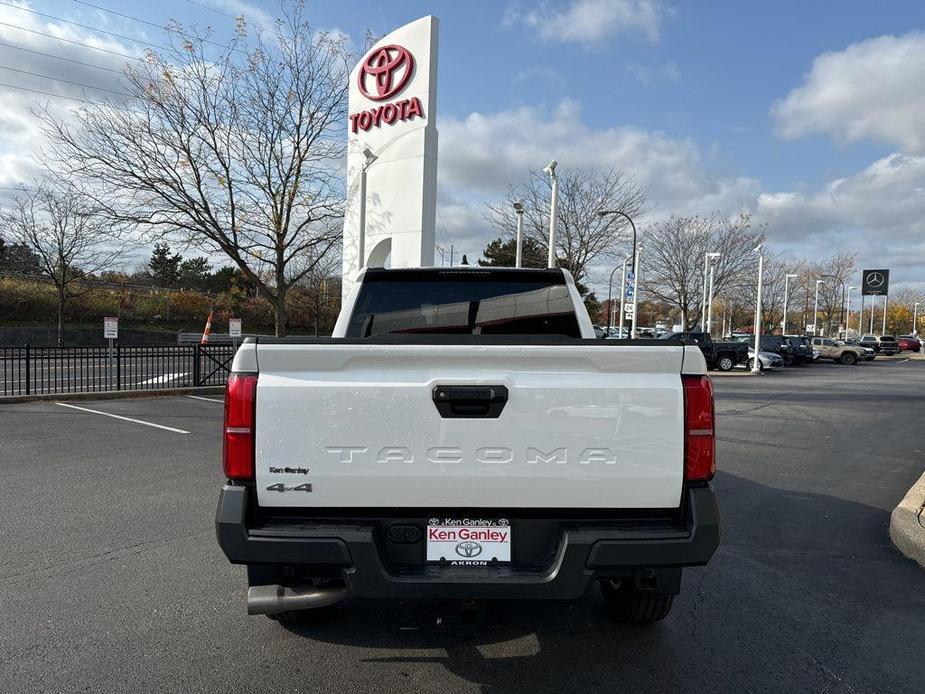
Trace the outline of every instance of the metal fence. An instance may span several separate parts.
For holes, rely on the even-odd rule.
[[[225,384],[235,351],[235,345],[200,345],[115,347],[111,350],[106,347],[35,348],[26,346],[0,348],[0,396],[133,390],[150,390],[179,387],[220,386]]]

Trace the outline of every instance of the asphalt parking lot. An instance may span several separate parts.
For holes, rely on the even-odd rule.
[[[722,544],[710,566],[686,571],[682,592],[669,619],[648,629],[613,625],[603,617],[597,591],[576,603],[508,603],[494,606],[485,624],[467,628],[452,621],[453,612],[428,603],[349,603],[312,630],[288,631],[266,618],[245,616],[243,568],[229,566],[214,541],[213,514],[219,488],[221,397],[171,397],[67,403],[84,409],[50,403],[0,404],[0,606],[0,690],[6,692],[137,691],[406,692],[674,692],[917,692],[925,680],[925,571],[891,547],[887,531],[890,511],[925,468],[925,361],[878,361],[853,367],[822,363],[751,378],[716,378],[720,469],[716,482],[724,522]]]

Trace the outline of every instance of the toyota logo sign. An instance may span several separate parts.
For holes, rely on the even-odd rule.
[[[368,55],[361,65],[358,77],[358,86],[361,93],[367,98],[374,101],[379,101],[387,99],[400,92],[411,78],[414,68],[414,60],[410,52],[402,46],[391,44],[379,48]]]
[[[472,558],[478,556],[482,551],[482,546],[480,543],[473,541],[465,541],[457,544],[454,551],[460,556],[466,558]]]

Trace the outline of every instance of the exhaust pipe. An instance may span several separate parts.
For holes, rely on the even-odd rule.
[[[247,610],[249,615],[263,614],[268,615],[276,614],[286,611],[291,611],[325,607],[342,601],[350,595],[349,589],[345,586],[327,586],[293,587],[273,584],[253,586],[249,587],[247,595]]]

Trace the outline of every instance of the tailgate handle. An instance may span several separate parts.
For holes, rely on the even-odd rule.
[[[433,388],[433,400],[438,411],[443,418],[495,418],[499,417],[508,399],[508,391],[505,386],[497,385],[474,386],[462,385],[438,385]]]

